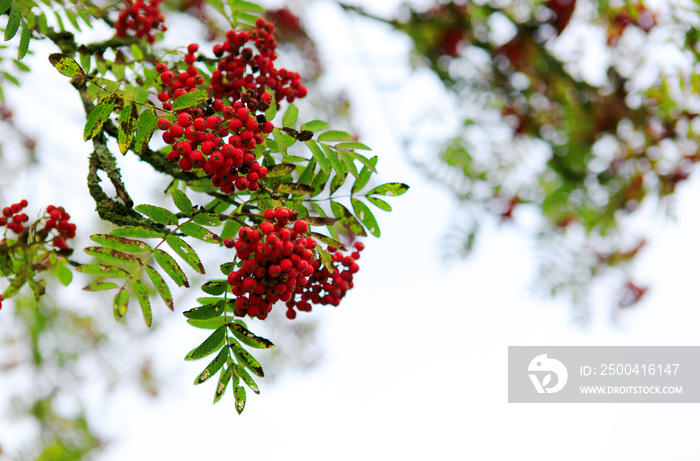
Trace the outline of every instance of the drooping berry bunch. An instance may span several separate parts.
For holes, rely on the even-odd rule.
[[[74,238],[76,234],[76,225],[69,222],[70,216],[63,207],[56,207],[50,204],[46,209],[46,214],[30,227],[36,229],[37,235],[41,235],[43,241],[50,240],[53,247],[60,250],[70,248],[65,240]],[[23,224],[28,222],[29,218],[25,213],[19,213],[28,206],[27,200],[23,200],[8,207],[3,208],[0,220],[0,227],[5,226],[16,234],[21,234],[27,227]]]
[[[298,212],[284,207],[266,210],[264,214],[265,221],[252,227],[242,227],[239,231],[237,239],[228,239],[224,241],[225,246],[236,249],[237,256],[243,263],[239,269],[231,272],[228,277],[228,281],[232,288],[233,295],[237,297],[234,314],[238,316],[249,316],[265,319],[277,301],[290,301],[297,289],[307,284],[310,276],[314,273],[315,239],[308,236],[309,226],[304,220],[297,220]]]
[[[52,242],[53,246],[58,249],[65,249],[69,247],[65,239],[71,239],[75,237],[76,233],[76,225],[69,222],[70,216],[63,207],[56,207],[52,205],[49,205],[46,210],[47,215],[44,229],[53,235]]]
[[[19,202],[15,203],[8,207],[3,208],[2,213],[2,217],[0,217],[0,227],[5,226],[16,234],[20,234],[24,229],[24,223],[28,222],[28,216],[24,213],[19,212],[28,206],[28,201],[24,199]]]
[[[298,311],[307,312],[311,311],[311,303],[316,304],[338,306],[340,302],[349,289],[353,288],[353,275],[360,269],[356,261],[360,258],[360,252],[366,247],[360,242],[354,242],[355,251],[347,255],[332,247],[328,247],[328,251],[332,254],[333,271],[329,271],[319,260],[313,262],[314,271],[306,285],[298,286],[294,293],[300,297],[294,297],[286,302],[287,309],[286,316],[290,319],[294,319],[296,315],[295,307]]]
[[[164,17],[159,6],[162,0],[152,0],[149,4],[142,0],[125,0],[125,7],[119,14],[118,19],[114,26],[115,28],[117,37],[127,37],[129,29],[134,31],[136,37],[141,38],[145,37],[149,43],[155,42],[155,33],[160,32],[165,32],[167,29],[164,23]]]
[[[292,100],[306,95],[306,88],[301,86],[299,74],[274,67],[277,43],[273,34],[274,26],[260,18],[251,32],[228,31],[224,44],[214,46],[214,53],[219,59],[216,69],[207,83],[194,63],[198,60],[195,55],[199,48],[197,44],[190,44],[184,59],[186,70],[170,69],[163,62],[156,66],[164,89],[157,95],[165,110],[172,110],[172,101],[204,85],[215,97],[202,108],[197,107],[180,110],[176,119],[172,122],[165,117],[158,120],[158,128],[164,131],[162,139],[173,147],[167,158],[185,171],[200,169],[212,177],[212,184],[228,194],[241,190],[258,190],[258,180],[266,176],[268,170],[257,162],[254,150],[275,127],[264,115],[272,103],[271,94],[275,93],[277,106],[282,99]],[[257,47],[257,53],[245,45],[250,41]]]

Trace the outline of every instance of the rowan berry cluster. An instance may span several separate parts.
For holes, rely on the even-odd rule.
[[[238,316],[249,316],[265,319],[277,301],[288,301],[292,299],[296,290],[308,283],[309,278],[314,272],[314,249],[316,242],[314,238],[308,236],[309,226],[305,220],[297,220],[298,212],[287,208],[267,209],[264,214],[265,221],[252,227],[242,227],[239,231],[237,239],[225,239],[224,244],[229,248],[236,248],[237,258],[243,262],[240,268],[230,273],[228,279],[233,295],[237,297],[234,314]]]
[[[135,32],[136,37],[141,38],[145,37],[149,43],[155,42],[155,33],[160,32],[165,32],[167,29],[164,23],[164,17],[160,10],[160,4],[163,0],[152,0],[149,4],[142,0],[125,0],[125,7],[119,14],[117,21],[114,25],[117,37],[127,37],[129,29]]]
[[[0,310],[2,307],[3,295],[0,294]]]
[[[251,32],[228,31],[226,43],[214,45],[214,54],[220,59],[206,87],[215,96],[202,108],[196,107],[176,111],[178,117],[171,122],[166,116],[158,119],[158,128],[164,131],[163,140],[173,147],[167,158],[185,171],[200,169],[212,177],[212,184],[227,194],[240,190],[258,190],[258,180],[265,178],[268,170],[257,162],[254,150],[274,128],[271,121],[266,120],[264,113],[271,106],[273,92],[279,108],[279,100],[286,99],[290,102],[306,95],[306,88],[301,86],[299,74],[274,67],[277,43],[273,34],[274,26],[260,18]],[[166,64],[160,63],[156,66],[164,89],[157,96],[165,110],[172,110],[172,102],[206,83],[196,66],[198,44],[189,44],[184,60],[187,70],[168,69]],[[251,40],[259,52],[254,53],[251,48],[245,46]]]
[[[37,235],[42,235],[45,242],[50,237],[52,246],[58,250],[69,248],[66,240],[74,238],[76,234],[76,225],[69,222],[71,216],[61,207],[56,207],[50,204],[46,209],[45,215],[36,223],[31,226],[37,230]],[[3,208],[0,220],[0,227],[5,226],[16,234],[20,234],[27,229],[24,224],[28,222],[29,218],[25,213],[19,213],[29,205],[27,200],[23,200],[8,207]],[[43,227],[38,226],[43,222]]]
[[[19,212],[28,206],[28,201],[24,199],[8,207],[3,208],[1,217],[0,218],[0,226],[5,226],[16,234],[20,234],[25,228],[24,223],[28,222],[28,216],[24,213]]]
[[[70,216],[64,209],[63,207],[56,207],[52,205],[49,205],[46,210],[47,215],[44,229],[53,235],[52,242],[53,246],[57,249],[64,249],[69,248],[65,240],[74,238],[76,234],[76,225],[69,222]]]
[[[316,304],[338,306],[347,291],[353,287],[353,275],[360,269],[356,261],[360,258],[360,252],[366,247],[360,242],[354,242],[354,250],[350,255],[346,255],[332,247],[328,247],[328,251],[332,254],[333,271],[329,271],[319,260],[313,262],[314,271],[306,285],[296,287],[295,295],[299,295],[298,301],[293,298],[286,302],[287,309],[286,316],[293,320],[296,316],[295,306],[298,311],[307,312],[311,311],[311,303]]]

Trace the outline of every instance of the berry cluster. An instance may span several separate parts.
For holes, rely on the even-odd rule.
[[[37,229],[38,234],[45,234],[44,238],[51,237],[51,243],[53,247],[60,250],[69,248],[65,240],[74,238],[76,234],[76,225],[69,222],[70,216],[62,207],[56,207],[50,204],[46,210],[46,214],[38,222],[31,226]],[[16,234],[20,234],[26,229],[24,225],[29,219],[25,213],[19,213],[28,206],[27,200],[23,200],[8,207],[3,208],[0,220],[0,227],[5,226]],[[39,230],[39,224],[45,219],[43,228]]]
[[[360,242],[354,242],[355,251],[347,256],[334,248],[328,246],[328,250],[331,254],[334,267],[332,273],[317,260],[313,262],[314,271],[307,284],[298,287],[295,293],[300,295],[299,300],[292,299],[286,302],[287,309],[286,316],[293,320],[296,316],[295,306],[299,311],[306,312],[311,311],[311,303],[317,304],[338,306],[341,300],[349,289],[353,288],[353,275],[360,269],[356,261],[360,258],[360,252],[366,247]]]
[[[301,86],[299,74],[284,69],[276,70],[274,64],[277,43],[272,33],[274,26],[260,18],[251,33],[228,31],[226,43],[214,46],[214,54],[220,59],[206,89],[212,92],[215,99],[208,101],[204,108],[197,107],[177,111],[177,118],[172,121],[165,117],[158,119],[158,128],[164,131],[163,140],[173,147],[167,158],[185,171],[200,169],[212,177],[212,184],[227,194],[240,190],[258,190],[258,181],[266,176],[268,170],[257,162],[254,150],[274,128],[272,122],[266,120],[264,114],[272,103],[272,93],[276,96],[277,106],[282,99],[292,100],[306,95],[306,88]],[[164,89],[157,96],[165,110],[171,110],[173,101],[205,84],[204,79],[195,65],[198,44],[189,44],[184,60],[187,70],[169,69],[163,62],[156,66]],[[245,46],[250,40],[258,50],[257,54]]]
[[[237,298],[234,314],[238,316],[249,316],[265,319],[276,301],[290,301],[298,288],[306,285],[314,272],[314,249],[316,242],[312,237],[308,237],[309,226],[304,220],[297,220],[298,212],[285,208],[267,209],[264,214],[265,222],[251,227],[243,227],[239,230],[238,239],[225,239],[224,244],[229,248],[235,248],[239,259],[243,262],[239,270],[233,271],[228,275],[228,281],[232,288],[232,292]]]
[[[19,212],[28,206],[28,201],[24,199],[8,207],[3,208],[1,217],[0,218],[0,226],[5,226],[16,234],[22,233],[24,229],[24,223],[28,222],[28,216],[24,213]]]
[[[164,17],[160,10],[159,6],[162,0],[153,0],[148,4],[143,0],[137,0],[133,3],[132,0],[125,0],[125,7],[119,14],[118,19],[114,26],[116,30],[116,37],[126,37],[128,29],[135,31],[136,37],[141,38],[145,37],[149,43],[153,43],[155,39],[154,33],[159,32],[165,32],[167,29],[164,24]]]
[[[65,240],[74,238],[76,234],[76,225],[69,222],[70,216],[64,209],[63,207],[54,207],[53,205],[49,205],[46,210],[48,216],[45,223],[45,229],[48,231],[53,231],[54,235],[52,241],[53,246],[58,249],[64,249],[69,248]]]
[[[0,310],[2,307],[3,295],[0,294]]]

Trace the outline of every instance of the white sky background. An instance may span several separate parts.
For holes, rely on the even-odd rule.
[[[320,317],[326,361],[312,373],[287,375],[273,386],[259,379],[262,395],[250,395],[243,416],[236,415],[231,394],[212,406],[214,381],[195,387],[190,384],[208,361],[184,362],[181,358],[207,334],[178,320],[159,332],[152,343],[169,381],[161,397],[151,402],[129,388],[97,406],[93,416],[114,440],[104,459],[281,459],[292,460],[417,459],[658,460],[699,460],[697,404],[598,404],[516,405],[507,403],[507,346],[512,345],[698,345],[697,263],[700,259],[700,219],[696,210],[700,184],[696,178],[678,189],[677,222],[663,222],[657,210],[648,210],[642,224],[652,237],[637,266],[638,279],[653,284],[644,301],[613,325],[609,318],[609,297],[596,302],[592,326],[584,331],[572,325],[569,306],[531,295],[536,262],[531,241],[518,226],[484,227],[474,254],[468,261],[448,267],[438,258],[438,246],[454,206],[449,196],[408,165],[390,133],[403,122],[397,118],[413,110],[412,106],[383,108],[381,104],[395,104],[391,94],[376,92],[374,69],[358,62],[378,63],[407,45],[385,34],[382,26],[364,28],[360,41],[356,24],[343,22],[332,8],[320,5],[308,12],[307,23],[316,25],[329,88],[345,87],[352,95],[355,121],[365,141],[380,157],[381,180],[410,183],[409,193],[392,200],[393,213],[376,212],[382,231],[382,239],[368,239],[354,286],[338,309],[315,309],[311,315]],[[46,72],[28,78],[24,88],[36,92],[38,101],[26,101],[19,92],[8,95],[22,124],[35,131],[38,118],[51,135],[56,154],[42,147],[43,174],[56,174],[35,191],[36,182],[18,178],[17,197],[32,195],[36,207],[44,200],[65,203],[77,220],[93,211],[83,198],[88,144],[80,145],[83,117],[75,93],[55,90],[68,81],[52,70],[38,46],[36,61]],[[128,188],[138,204],[153,189],[162,187],[141,175],[145,168],[129,156],[119,159]],[[425,75],[401,88],[401,95],[430,94],[441,97],[437,86]],[[154,318],[171,315],[159,306],[154,309]],[[375,55],[361,60],[357,52],[374,50]],[[531,222],[528,216],[516,213],[516,221]]]

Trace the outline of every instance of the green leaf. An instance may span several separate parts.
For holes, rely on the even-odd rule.
[[[279,183],[275,185],[274,190],[281,193],[296,195],[308,195],[312,194],[316,190],[312,187],[304,184],[290,183]]]
[[[366,195],[374,195],[397,196],[401,195],[409,189],[408,185],[401,183],[386,183],[375,188],[369,191]]]
[[[13,260],[8,253],[0,252],[0,276],[5,277],[9,276],[15,273],[15,271],[12,264]]]
[[[178,223],[178,219],[176,215],[170,211],[164,208],[152,205],[142,204],[135,207],[136,211],[137,211],[149,217],[154,221],[161,224],[170,224],[170,225]]]
[[[234,270],[236,266],[234,262],[228,262],[220,265],[220,269],[222,273],[222,274],[227,276]]]
[[[120,237],[147,238],[164,238],[165,235],[162,233],[153,229],[144,227],[136,226],[128,226],[115,229],[111,231],[109,235]]]
[[[117,250],[103,247],[88,247],[84,249],[85,253],[93,256],[99,259],[111,262],[131,264],[141,264],[141,260],[134,256]]]
[[[324,226],[331,225],[340,220],[338,218],[333,218],[324,216],[320,217],[314,216],[307,216],[303,218],[309,225],[314,226]]]
[[[0,0],[0,15],[6,13],[8,9],[10,9],[11,6],[13,2],[13,0]],[[4,44],[2,48],[5,48]]]
[[[297,141],[292,137],[282,133],[278,128],[274,128],[273,132],[273,136],[277,145],[278,150],[283,156],[287,156],[287,148]]]
[[[347,251],[346,247],[339,241],[328,236],[315,232],[311,232],[310,235],[315,238],[315,239],[324,243],[327,245],[343,251]]]
[[[358,179],[359,175],[357,168],[354,163],[354,158],[347,152],[341,150],[336,152],[339,152],[340,157],[348,172]]]
[[[370,148],[362,143],[354,141],[350,141],[348,142],[341,142],[335,145],[336,150],[337,149],[352,149],[369,150],[373,150]]]
[[[59,262],[56,266],[55,271],[56,276],[60,283],[64,285],[64,286],[68,286],[72,281],[73,275],[71,271],[63,262]]]
[[[312,152],[313,156],[316,160],[321,168],[322,171],[328,175],[330,174],[331,168],[331,164],[330,162],[319,146],[315,141],[311,140],[306,142],[306,144]]]
[[[230,346],[239,363],[252,371],[256,376],[260,377],[264,377],[264,373],[262,368],[258,361],[247,351],[239,344],[237,342],[233,341]]]
[[[323,218],[327,217],[325,210],[316,202],[312,202],[311,205],[313,210]],[[338,233],[336,227],[333,225],[327,225],[327,228],[331,236],[336,240],[338,240]],[[338,222],[341,218],[337,218]]]
[[[210,226],[217,227],[222,225],[222,223],[218,216],[214,214],[203,213],[199,213],[193,216],[193,222],[205,226]]]
[[[308,162],[307,166],[304,169],[299,178],[298,183],[303,184],[310,184],[315,172],[316,163],[316,159],[312,157]]]
[[[129,276],[129,274],[126,270],[116,267],[108,265],[94,264],[83,264],[85,265],[78,266],[75,270],[81,273],[103,277],[118,278],[125,278]]]
[[[223,346],[226,333],[226,327],[223,325],[218,328],[197,347],[195,348],[186,355],[185,360],[197,360],[209,355]]]
[[[141,307],[144,318],[145,324],[149,327],[151,327],[152,321],[152,313],[148,294],[146,286],[139,280],[132,280],[131,285],[132,291],[139,303]]]
[[[274,348],[275,346],[272,342],[267,339],[257,336],[248,330],[246,326],[240,321],[236,321],[236,322],[229,324],[229,328],[235,337],[243,343],[251,347],[262,349]]]
[[[191,309],[182,313],[186,318],[198,320],[214,318],[219,317],[225,310],[225,303],[218,303],[213,305],[206,305]]]
[[[40,299],[45,293],[46,282],[43,280],[39,280],[37,281],[30,277],[27,281],[30,288],[32,292],[35,305],[38,309]]]
[[[111,282],[93,282],[82,289],[88,291],[102,291],[110,289],[119,288],[118,284]]]
[[[344,183],[346,178],[346,176],[340,176],[336,174],[331,181],[330,192],[331,195],[337,191]]]
[[[224,293],[228,286],[228,282],[225,280],[211,280],[203,284],[201,288],[204,292],[213,296],[218,296]]]
[[[296,169],[296,165],[288,163],[283,163],[275,165],[268,169],[266,178],[270,178],[281,177],[289,174]]]
[[[349,151],[346,153],[355,159],[358,160],[367,168],[374,173],[378,172],[376,170],[377,156],[372,157],[372,159],[369,159],[366,157],[353,151]]]
[[[111,98],[106,101],[101,103],[94,107],[87,119],[84,129],[84,141],[87,141],[98,135],[101,131],[104,124],[109,118],[114,107],[114,102]]]
[[[301,125],[300,130],[303,131],[307,130],[312,132],[316,132],[328,129],[330,125],[327,122],[319,120],[312,120]]]
[[[322,264],[323,264],[328,271],[332,273],[334,271],[333,260],[331,254],[327,251],[323,249],[320,245],[316,244],[315,247]]]
[[[8,20],[6,26],[4,37],[5,41],[12,39],[16,33],[19,27],[21,20],[21,11],[19,5],[13,1],[11,7]]]
[[[145,150],[157,126],[157,119],[153,109],[145,109],[140,115],[138,119],[135,136],[134,149],[135,153],[140,154]]]
[[[208,92],[204,90],[196,90],[185,94],[179,97],[174,101],[173,100],[172,108],[174,111],[183,109],[195,106],[205,101],[209,98]]]
[[[31,31],[29,27],[26,22],[22,21],[22,28],[19,46],[18,49],[18,59],[22,59],[27,54],[31,37]]]
[[[10,284],[3,293],[3,298],[9,298],[17,294],[25,284],[27,280],[27,275],[23,272],[15,275],[15,277],[11,279]]]
[[[358,192],[365,187],[371,177],[372,172],[376,172],[375,166],[379,157],[375,156],[369,160],[372,169],[366,163],[360,172],[359,176],[353,185],[352,190],[353,195]]]
[[[91,240],[104,246],[110,248],[126,252],[134,253],[138,253],[151,251],[151,247],[147,243],[122,237],[119,237],[107,234],[95,234],[90,236]]]
[[[201,274],[205,274],[204,268],[199,258],[191,246],[177,236],[172,235],[168,235],[165,240],[171,248],[186,262],[196,271]]]
[[[156,261],[165,271],[178,286],[190,287],[186,275],[174,259],[170,254],[158,248],[154,250],[154,256]]]
[[[24,63],[17,59],[13,59],[13,62],[18,69],[23,72],[30,72],[31,68]]]
[[[252,378],[243,367],[235,363],[232,364],[233,371],[250,389],[257,394],[261,393],[260,392],[256,382]]]
[[[139,46],[135,43],[133,44],[132,44],[130,48],[133,56],[136,61],[142,60],[144,56],[143,52]]]
[[[320,194],[325,188],[329,175],[322,170],[314,177],[312,183],[311,181],[311,186],[314,187],[314,192],[312,196],[316,196]]]
[[[214,403],[218,402],[224,394],[228,384],[232,376],[231,368],[227,368],[222,370],[217,387],[215,394]]]
[[[269,108],[265,113],[266,120],[272,121],[275,117],[277,113],[277,109],[276,100],[274,93],[269,90],[265,91],[270,94],[272,98],[270,103],[270,107]]]
[[[244,387],[240,386],[235,386],[233,389],[235,400],[235,408],[238,414],[241,414],[245,407],[246,399],[246,395]]]
[[[227,358],[229,357],[226,348],[222,348],[218,355],[212,361],[195,380],[194,385],[203,383],[221,369],[226,362]]]
[[[222,316],[205,319],[188,319],[187,323],[197,328],[208,329],[215,329],[223,325],[226,325],[231,322],[233,318],[225,316],[221,317]]]
[[[224,239],[228,238],[232,238],[236,236],[241,226],[237,221],[229,220],[225,222],[224,228],[220,236]]]
[[[284,127],[289,127],[294,128],[297,121],[299,109],[293,104],[290,104],[283,116],[282,122]]]
[[[338,152],[333,149],[327,144],[321,143],[321,145],[333,168],[340,177],[344,180],[347,173],[347,168],[340,158]]]
[[[318,141],[324,142],[345,141],[353,141],[353,136],[346,132],[337,130],[330,130],[326,131],[319,135]]]
[[[173,201],[178,209],[187,216],[191,216],[193,211],[193,207],[191,202],[189,198],[179,189],[174,189],[172,196]]]
[[[385,211],[391,211],[392,209],[389,203],[388,203],[383,200],[376,197],[370,196],[366,196],[365,198],[370,202],[379,208]]]
[[[158,294],[159,294],[166,305],[170,310],[174,310],[174,306],[172,296],[170,292],[169,288],[160,274],[150,265],[146,265],[145,269]]]
[[[118,134],[118,143],[121,154],[125,154],[130,147],[134,139],[134,132],[137,120],[137,112],[136,105],[132,103],[124,107],[121,113]]]
[[[180,226],[180,230],[187,235],[209,243],[220,243],[223,239],[209,230],[190,221],[184,223]]]
[[[359,219],[365,226],[370,233],[376,237],[380,237],[380,230],[376,219],[369,208],[362,202],[352,197],[351,201],[355,214]]]
[[[114,316],[117,321],[127,312],[129,299],[129,293],[123,286],[115,296],[113,303],[113,310]]]
[[[334,225],[344,231],[356,236],[367,236],[367,235],[363,227],[346,207],[335,201],[331,201],[331,208],[335,216],[341,219]]]
[[[266,13],[265,9],[258,5],[254,3],[243,0],[232,0],[235,5],[236,10],[245,11],[256,13]]]

